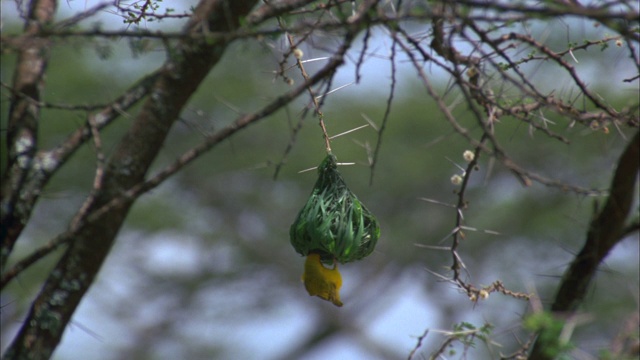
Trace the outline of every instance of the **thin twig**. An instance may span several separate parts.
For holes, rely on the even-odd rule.
[[[396,55],[397,37],[393,35],[393,42],[391,48],[390,60],[391,68],[391,83],[382,122],[378,133],[377,142],[373,152],[372,160],[370,166],[370,177],[369,182],[371,186],[373,183],[374,173],[378,158],[382,142],[383,134],[389,119],[397,82],[396,75]],[[394,34],[396,30],[389,30]]]
[[[428,334],[429,333],[429,329],[426,329],[422,335],[418,337],[417,343],[416,345],[409,354],[408,359],[408,360],[412,360],[414,356],[422,345],[422,344],[424,340]]]
[[[327,132],[326,127],[324,121],[324,116],[322,112],[317,98],[313,90],[308,85],[307,90],[314,106],[315,113],[318,117],[320,126],[322,130],[325,143],[325,148],[327,153],[331,153],[330,138]],[[304,80],[308,83],[309,77],[307,73],[301,60],[303,56],[295,56],[297,65]],[[295,55],[296,46],[293,37],[290,33],[287,33],[286,36],[292,51]],[[278,17],[278,22],[282,27],[282,19]]]
[[[82,217],[86,215],[86,213],[95,199],[96,194],[98,194],[102,187],[102,183],[104,174],[104,170],[105,156],[103,152],[101,136],[95,118],[96,117],[88,116],[88,121],[96,153],[96,168],[92,190],[90,195],[89,195],[72,221],[70,225],[72,229],[76,227]]]

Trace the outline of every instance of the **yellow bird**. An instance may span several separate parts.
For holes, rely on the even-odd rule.
[[[342,285],[342,279],[336,262],[331,270],[327,268],[321,263],[320,254],[313,252],[308,254],[305,264],[304,271],[302,279],[310,296],[317,296],[323,299],[331,302],[335,305],[340,307],[344,304],[340,301],[339,291]]]

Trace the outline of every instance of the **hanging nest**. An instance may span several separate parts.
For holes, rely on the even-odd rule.
[[[337,159],[330,152],[318,168],[318,179],[307,202],[290,228],[290,241],[297,252],[307,257],[303,279],[306,289],[311,296],[318,296],[333,303],[338,306],[342,306],[339,296],[339,291],[342,281],[336,262],[345,263],[362,259],[372,253],[380,235],[380,229],[375,217],[348,188],[337,169]]]
[[[332,264],[336,261],[342,263],[352,262],[363,258],[371,254],[380,235],[379,225],[375,217],[358,199],[348,188],[337,169],[337,158],[329,153],[318,168],[319,177],[307,202],[298,215],[290,230],[290,241],[297,252],[304,256],[312,252],[319,253],[322,263]]]

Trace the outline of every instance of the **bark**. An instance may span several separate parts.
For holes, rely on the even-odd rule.
[[[80,301],[88,290],[108,253],[133,201],[129,200],[114,208],[97,222],[82,221],[112,199],[143,181],[148,170],[159,151],[171,127],[188,100],[211,69],[220,59],[228,44],[222,42],[214,43],[194,40],[181,42],[161,69],[141,110],[131,127],[118,144],[92,194],[71,225],[74,237],[66,251],[48,277],[41,291],[33,303],[20,331],[4,355],[3,359],[48,359],[59,343],[65,328]],[[225,32],[238,27],[240,19],[245,16],[257,1],[202,0],[193,15],[184,32]]]
[[[23,44],[18,55],[17,64],[13,80],[13,88],[15,92],[12,96],[8,122],[7,137],[7,168],[2,177],[2,185],[0,195],[0,237],[1,241],[0,256],[0,270],[3,270],[15,242],[28,220],[31,211],[30,207],[21,206],[21,199],[30,195],[21,191],[37,150],[38,135],[38,122],[40,115],[40,109],[34,102],[40,101],[44,83],[44,78],[49,57],[49,42],[35,37],[47,26],[52,22],[57,5],[57,0],[34,0],[30,5],[25,25],[24,34],[30,36],[35,36]]]

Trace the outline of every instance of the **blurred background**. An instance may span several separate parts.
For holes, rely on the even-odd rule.
[[[300,172],[318,165],[325,155],[321,130],[312,115],[302,116],[310,101],[304,95],[286,109],[243,131],[218,146],[136,203],[101,273],[74,316],[54,359],[406,359],[422,334],[429,329],[416,356],[426,357],[440,346],[454,325],[463,321],[478,327],[492,323],[491,347],[479,342],[469,358],[493,359],[516,350],[528,337],[519,324],[530,308],[527,302],[496,294],[474,305],[466,295],[428,271],[447,275],[452,253],[424,246],[451,246],[449,236],[455,225],[456,210],[424,199],[453,204],[458,200],[450,178],[466,165],[461,154],[472,147],[451,128],[417,79],[411,65],[398,58],[397,87],[372,183],[368,157],[378,138],[372,126],[333,139],[332,148],[339,161],[356,163],[339,169],[350,188],[380,220],[382,235],[374,254],[359,262],[342,265],[342,309],[307,294],[300,279],[304,260],[289,244],[289,227],[308,198],[316,179],[316,171]],[[459,249],[470,282],[481,287],[500,279],[509,290],[537,294],[545,304],[553,297],[559,278],[584,241],[595,203],[606,198],[580,195],[536,184],[527,188],[501,166],[482,156],[468,188],[465,224],[478,230],[468,232]],[[290,87],[274,75],[286,45],[282,37],[259,41],[247,40],[234,43],[183,112],[156,163],[158,171],[213,132],[232,122],[238,114],[255,111]],[[156,43],[132,43],[125,39],[83,41],[69,37],[56,43],[49,63],[45,102],[68,104],[107,104],[137,79],[159,67],[166,55]],[[531,171],[586,188],[607,189],[616,162],[632,131],[613,127],[607,133],[573,125],[549,113],[549,125],[572,142],[568,146],[507,117],[496,125],[496,135],[513,160]],[[637,234],[619,244],[602,265],[583,309],[585,317],[574,332],[575,357],[591,358],[607,347],[638,310],[639,255]],[[362,44],[355,46],[332,84],[336,87],[348,85],[326,97],[323,110],[329,134],[335,135],[372,122],[380,127],[391,85],[390,41],[384,32],[377,31],[362,69],[362,80],[355,85],[355,66]],[[92,146],[85,146],[49,184],[10,262],[16,261],[63,230],[89,193],[97,161]],[[616,106],[637,103],[638,84],[621,82],[637,72],[625,49],[614,46],[575,53],[580,63],[573,64],[591,87]],[[11,283],[0,296],[3,350],[9,343],[60,251],[37,263]],[[531,31],[559,50],[572,41],[602,38],[607,31],[584,22],[535,22]],[[84,113],[45,109],[41,120],[40,147],[47,148],[57,145],[86,118]],[[522,67],[541,88],[569,97],[573,88],[557,68],[540,63]],[[458,121],[477,135],[481,134],[458,93],[448,91],[448,77],[426,64],[425,69],[440,88]],[[306,59],[322,58],[336,42],[328,33],[302,47]],[[2,2],[2,32],[20,32],[15,2]],[[106,130],[103,139],[106,154],[129,125],[126,114]],[[89,2],[62,2],[59,9],[61,19],[94,5]],[[16,54],[2,54],[2,82],[10,85]],[[101,21],[104,29],[123,27],[117,16],[104,12],[93,20]],[[143,24],[150,29],[179,30],[179,21]],[[1,129],[6,130],[7,98],[3,89]],[[179,14],[193,4],[171,2]],[[324,64],[320,60],[307,64],[309,74]],[[290,135],[301,120],[303,126],[295,139]],[[302,80],[294,68],[288,73],[297,83]],[[427,31],[428,23],[414,29]]]

